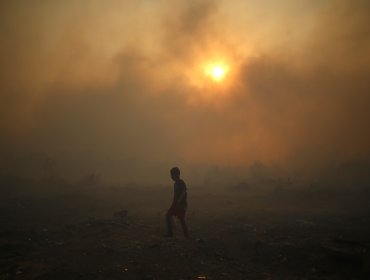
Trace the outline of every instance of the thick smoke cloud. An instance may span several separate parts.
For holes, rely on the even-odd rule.
[[[334,177],[346,170],[350,183],[354,177],[368,180],[364,171],[369,164],[370,114],[367,108],[370,99],[368,79],[370,72],[370,35],[368,13],[370,6],[366,1],[330,1],[324,5],[307,1],[303,5],[288,1],[274,14],[267,0],[258,4],[241,1],[190,1],[170,3],[163,1],[104,1],[75,2],[35,1],[1,4],[1,36],[4,42],[1,48],[1,158],[3,171],[37,176],[45,172],[45,161],[52,157],[61,176],[78,178],[94,171],[108,180],[119,181],[160,182],[167,179],[167,169],[173,165],[181,165],[193,180],[200,182],[208,175],[225,174],[219,181],[240,180],[254,174],[256,169],[274,177],[297,176],[311,182]],[[197,64],[209,56],[216,57],[220,53],[227,56],[234,67],[227,85],[217,87],[197,76]],[[274,15],[264,22],[260,15]]]

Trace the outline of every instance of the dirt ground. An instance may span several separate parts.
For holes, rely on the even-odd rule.
[[[187,218],[191,236],[188,240],[183,237],[179,223],[175,228],[175,238],[164,238],[165,230],[164,215],[173,197],[171,187],[151,186],[84,187],[75,188],[71,185],[69,190],[59,191],[53,189],[30,192],[17,191],[4,194],[1,198],[0,259],[0,280],[15,279],[161,279],[369,279],[370,210],[368,200],[369,192],[355,192],[314,190],[296,191],[279,189],[261,192],[236,189],[214,189],[194,186],[189,188]]]

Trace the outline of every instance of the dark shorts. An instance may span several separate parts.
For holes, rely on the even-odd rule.
[[[172,207],[167,211],[167,215],[174,216],[176,216],[178,219],[183,220],[185,218],[186,210],[186,209]]]

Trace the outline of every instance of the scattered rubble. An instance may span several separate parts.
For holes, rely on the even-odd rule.
[[[33,227],[24,226],[15,219],[13,226],[0,230],[0,280],[11,280],[34,279],[41,280],[56,279],[193,279],[337,279],[342,275],[342,279],[367,279],[370,272],[369,242],[356,238],[337,238],[345,231],[370,236],[370,230],[363,218],[356,229],[341,216],[318,219],[312,215],[292,212],[275,215],[274,211],[250,209],[249,213],[234,212],[210,214],[202,211],[189,212],[189,226],[193,237],[186,239],[179,233],[172,238],[163,238],[165,228],[163,216],[155,215],[161,210],[151,206],[155,211],[139,212],[140,208],[128,207],[124,210],[114,211],[122,206],[108,204],[102,213],[87,213],[79,219],[63,221],[63,214],[44,222],[35,223]],[[27,209],[33,208],[28,204]]]

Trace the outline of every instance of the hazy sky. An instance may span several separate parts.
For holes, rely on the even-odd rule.
[[[96,0],[21,0],[0,2],[0,97],[1,161],[6,170],[21,166],[27,169],[31,161],[39,155],[47,155],[57,160],[62,174],[96,172],[112,178],[158,178],[148,171],[166,170],[173,165],[182,165],[193,169],[197,166],[246,167],[257,161],[267,165],[282,166],[290,170],[303,169],[314,172],[335,164],[370,161],[370,2],[366,0],[345,1],[341,0],[265,0],[261,1],[235,0],[214,1]],[[222,63],[228,69],[223,81],[216,82],[204,72],[206,66]]]

